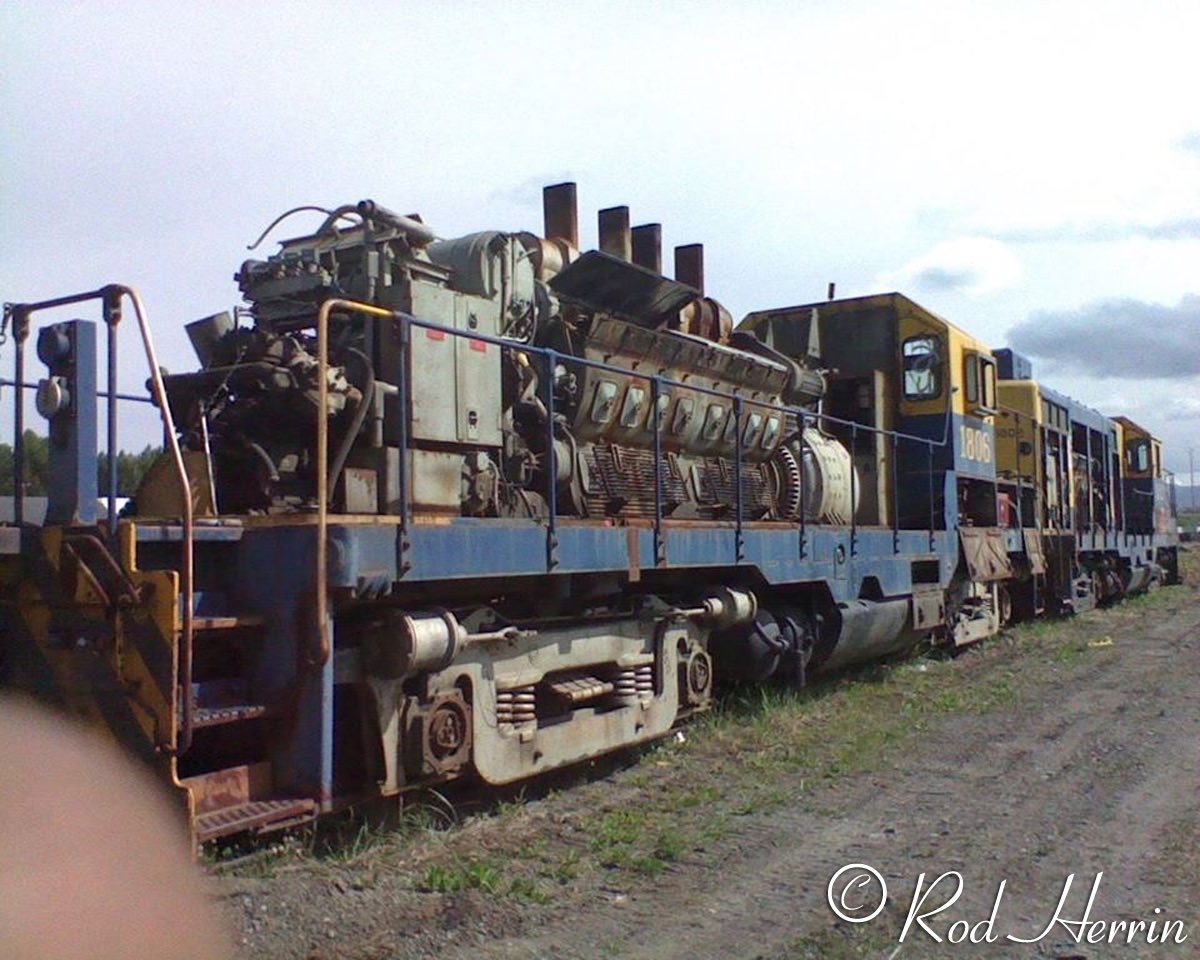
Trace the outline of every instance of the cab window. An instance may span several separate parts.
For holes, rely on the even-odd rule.
[[[980,362],[983,399],[983,405],[987,410],[997,410],[996,381],[996,366],[992,360],[980,357]]]
[[[965,397],[968,404],[980,412],[994,412],[996,408],[996,386],[995,365],[993,361],[979,354],[967,353],[964,357],[964,381]]]
[[[1128,462],[1130,469],[1139,472],[1144,472],[1150,469],[1150,462],[1149,443],[1145,440],[1138,440],[1130,443],[1127,449],[1128,455]]]
[[[964,377],[966,398],[970,404],[978,404],[980,400],[979,367],[977,355],[966,354],[965,361]]]
[[[902,347],[904,378],[904,395],[906,399],[925,399],[938,396],[941,392],[941,360],[939,348],[940,342],[937,336],[930,334],[921,334],[905,340]]]

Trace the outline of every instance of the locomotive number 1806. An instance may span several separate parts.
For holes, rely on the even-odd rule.
[[[962,458],[982,463],[991,463],[993,459],[993,445],[991,435],[982,429],[960,425],[960,446]]]

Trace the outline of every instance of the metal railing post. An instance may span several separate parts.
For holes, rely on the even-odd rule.
[[[660,404],[661,392],[661,378],[656,374],[651,379],[651,414],[653,426],[654,494],[654,522],[653,533],[655,566],[663,565],[665,558],[665,546],[662,529],[663,513],[663,488],[661,466],[662,454]]]
[[[935,513],[936,509],[934,495],[934,483],[933,479],[934,471],[933,444],[927,441],[928,489],[929,511],[929,550],[933,551],[935,544]]]
[[[803,463],[801,455],[800,473],[801,481],[799,543],[799,559],[805,559],[807,552],[807,511],[804,497],[807,492],[804,487]],[[805,412],[800,412],[798,419],[798,426],[802,443],[804,433],[807,428],[807,418]]]
[[[898,554],[900,549],[899,483],[898,462],[899,434],[891,433],[891,484],[893,548],[893,553]]]
[[[398,398],[400,406],[398,421],[398,490],[400,506],[398,573],[402,576],[412,567],[407,555],[410,546],[409,535],[409,516],[410,512],[409,493],[410,486],[408,473],[409,419],[408,413],[411,409],[411,402],[408,396],[408,365],[410,361],[411,329],[408,316],[400,314],[393,321],[399,324],[400,358],[396,373]]]
[[[106,289],[103,298],[103,318],[107,328],[107,437],[106,442],[108,461],[108,499],[107,503],[108,541],[115,547],[117,540],[117,517],[116,500],[118,493],[118,450],[116,397],[118,384],[117,345],[117,328],[121,318],[120,294],[113,295],[112,290]]]
[[[175,754],[184,753],[190,748],[194,729],[191,687],[194,628],[194,521],[191,489],[186,468],[146,316],[140,295],[130,287],[113,286],[105,289],[104,296],[128,296],[133,306],[150,371],[152,393],[157,401],[180,487],[182,506],[182,551],[181,574],[184,590],[181,629],[180,660],[180,687],[184,695],[183,715],[175,748]]]
[[[733,413],[735,420],[735,551],[735,563],[740,563],[744,557],[743,524],[743,494],[742,471],[743,451],[742,434],[743,402],[740,395],[735,395]]]
[[[23,390],[18,387],[14,399],[14,434],[13,457],[14,481],[14,521],[19,528],[24,522],[25,480],[24,422],[24,401]],[[24,384],[24,352],[29,330],[28,312],[21,308],[14,308],[11,319],[13,334],[16,346],[14,362],[14,378],[18,384]]]
[[[557,552],[558,542],[556,521],[557,511],[557,456],[554,431],[555,412],[554,397],[557,352],[551,349],[545,353],[547,377],[546,382],[547,442],[546,464],[547,468],[547,493],[548,515],[546,551],[546,565],[548,571],[552,571],[557,564]]]
[[[328,627],[328,579],[327,556],[328,502],[328,419],[326,413],[328,402],[328,334],[329,318],[333,309],[338,308],[376,318],[391,318],[396,315],[393,311],[371,305],[343,299],[335,298],[323,301],[316,317],[318,364],[317,431],[316,444],[317,532],[315,571],[315,613],[318,627],[319,651],[314,666],[322,666],[328,661],[332,650],[332,640]]]
[[[850,555],[855,556],[857,552],[857,520],[856,516],[857,476],[855,465],[857,446],[857,423],[851,423],[850,450],[851,467],[850,474],[850,491],[851,495],[850,514]]]

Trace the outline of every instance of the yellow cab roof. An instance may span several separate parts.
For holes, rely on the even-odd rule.
[[[997,386],[1001,409],[1012,410],[1020,414],[1031,417],[1038,423],[1042,423],[1041,394],[1039,384],[1033,380],[999,380]]]
[[[1110,419],[1121,425],[1122,428],[1136,435],[1146,437],[1157,441],[1159,439],[1153,436],[1150,431],[1125,416],[1115,416]]]
[[[750,312],[738,325],[739,329],[755,330],[761,321],[768,319],[773,315],[791,314],[816,308],[823,317],[874,309],[891,308],[900,316],[909,315],[935,326],[941,326],[954,339],[958,340],[964,348],[990,354],[991,348],[948,320],[922,306],[899,291],[858,297],[836,299]]]

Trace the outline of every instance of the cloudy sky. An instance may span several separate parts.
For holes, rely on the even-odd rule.
[[[278,212],[303,202],[330,206],[369,197],[400,211],[418,211],[444,236],[486,228],[540,228],[540,186],[568,178],[578,181],[585,243],[595,242],[595,209],[626,202],[636,222],[661,221],[667,244],[705,242],[709,291],[735,313],[821,298],[830,280],[842,296],[899,289],[996,346],[1011,343],[1034,357],[1037,376],[1108,413],[1125,412],[1168,440],[1170,467],[1186,471],[1188,445],[1200,446],[1200,102],[1195,97],[1200,5],[1159,2],[727,2],[287,3],[75,3],[10,1],[0,6],[0,298],[25,301],[118,280],[143,290],[165,366],[181,370],[194,364],[181,324],[235,303],[233,275],[249,243]],[[145,379],[127,323],[122,386],[134,389]],[[154,432],[144,416],[126,443],[137,446]],[[0,346],[0,371],[11,376],[11,346]]]

